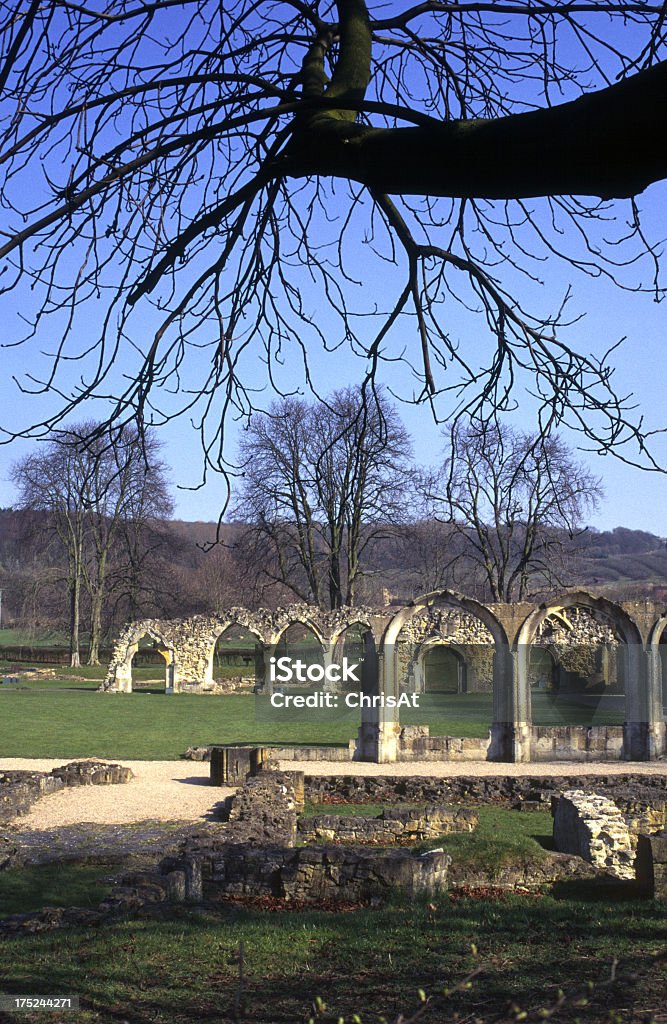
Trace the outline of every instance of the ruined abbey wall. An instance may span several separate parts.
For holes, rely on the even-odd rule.
[[[492,692],[494,717],[489,738],[479,755],[494,760],[528,760],[549,748],[551,740],[541,725],[538,734],[531,720],[531,689],[580,686],[592,696],[615,693],[625,709],[625,725],[607,729],[602,756],[636,758],[661,756],[667,748],[663,710],[660,640],[667,624],[667,608],[647,601],[619,604],[575,590],[539,604],[483,604],[449,591],[426,595],[401,608],[345,608],[330,612],[299,603],[272,611],[231,608],[221,616],[200,616],[171,620],[148,620],[127,624],[117,641],[102,689],[108,692],[132,691],[132,659],[142,638],[148,637],[164,657],[166,692],[217,693],[223,690],[214,679],[213,663],[216,643],[230,627],[238,627],[253,637],[264,659],[255,678],[256,688],[270,693],[268,664],[289,627],[298,625],[309,631],[325,665],[340,660],[347,631],[354,629],[356,641],[363,635],[364,691],[387,695],[424,692],[429,652],[447,647],[461,666],[462,692]],[[404,757],[398,716],[378,712],[364,716],[358,742],[359,756],[391,761]],[[583,730],[576,740],[557,747],[562,756],[587,757],[600,744]],[[452,745],[431,742],[433,757]]]

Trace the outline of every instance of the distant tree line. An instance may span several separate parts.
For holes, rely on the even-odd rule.
[[[4,592],[4,622],[41,632],[59,631],[69,636],[72,664],[78,664],[83,645],[90,663],[98,662],[101,649],[127,619],[219,612],[234,604],[271,607],[298,600],[330,608],[358,604],[380,605],[448,587],[485,600],[519,600],[571,584],[608,585],[629,596],[632,580],[667,580],[667,550],[663,541],[648,533],[620,528],[605,534],[586,528],[586,519],[602,499],[601,483],[572,453],[562,439],[471,420],[443,430],[442,445],[430,468],[415,464],[412,442],[395,408],[382,391],[369,397],[348,388],[333,392],[324,403],[289,397],[254,416],[239,445],[240,475],[227,522],[217,533],[215,523],[175,523],[167,473],[156,437],[148,431],[142,443],[130,427],[104,428],[90,421],[59,431],[14,465],[19,500],[15,509],[0,511],[0,584]]]

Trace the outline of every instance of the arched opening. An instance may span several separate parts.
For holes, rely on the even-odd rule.
[[[264,647],[259,637],[250,629],[239,624],[231,624],[217,638],[213,651],[211,672],[212,680],[219,688],[232,690],[261,689],[264,681]]]
[[[333,745],[347,747],[358,728],[359,712],[347,706],[345,700],[348,684],[336,685],[327,675],[332,664],[335,645],[324,640],[309,623],[300,621],[290,624],[267,650],[270,687],[255,699],[255,719],[263,723],[263,736],[282,745]]]
[[[159,692],[174,693],[174,667],[173,650],[161,639],[147,631],[129,647],[128,652],[129,673],[131,680],[130,688],[134,691],[147,692]]]
[[[460,605],[449,595],[436,596],[424,607],[418,608],[404,621],[395,641],[396,682],[398,691],[419,695],[415,705],[400,712],[400,722],[407,725],[428,724],[430,736],[448,736],[487,739],[494,719],[494,688],[496,676],[496,642],[490,628],[462,598]]]
[[[323,645],[313,629],[307,623],[297,622],[291,624],[284,630],[274,648],[273,655],[275,659],[273,687],[274,693],[287,688],[291,691],[305,693],[323,689],[325,684],[324,672],[325,664]]]
[[[557,653],[546,647],[532,646],[530,650],[529,665],[529,681],[532,694],[551,693],[558,690],[560,681]]]
[[[464,658],[460,652],[448,645],[440,644],[432,644],[424,653],[422,669],[424,682],[424,693],[457,694],[465,693],[467,689],[467,668]]]
[[[368,654],[369,644],[374,645],[372,634],[368,626],[363,623],[352,623],[335,638],[331,648],[332,654],[332,663],[341,666],[346,658],[348,666],[354,668],[354,675],[358,676],[359,682],[352,678],[333,684],[332,689],[342,693],[362,690],[365,670],[364,666]]]
[[[627,671],[626,644],[614,622],[599,609],[581,605],[548,609],[537,629],[529,651],[529,676],[531,688],[532,723],[538,726],[567,726],[622,725],[626,718],[625,689]]]
[[[665,623],[659,637],[657,647],[657,654],[659,661],[661,680],[661,701],[663,721],[667,721],[667,623]]]

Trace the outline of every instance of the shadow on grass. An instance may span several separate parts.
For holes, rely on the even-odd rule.
[[[553,898],[559,900],[574,900],[587,903],[601,903],[605,904],[639,900],[646,897],[640,888],[634,880],[622,880],[609,876],[597,879],[578,879],[566,880],[555,883],[551,891]]]

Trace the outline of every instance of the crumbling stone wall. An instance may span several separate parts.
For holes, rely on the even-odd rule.
[[[634,864],[635,856],[629,828],[619,808],[607,797],[578,790],[565,791],[555,802],[553,835],[555,848],[561,852],[575,854],[616,877],[630,880],[635,878]]]
[[[297,825],[298,840],[311,843],[336,842],[386,845],[401,844],[437,838],[455,832],[473,832],[477,826],[479,819],[478,813],[468,808],[440,806],[417,809],[392,808],[383,810],[377,817],[341,815],[318,815],[299,819]]]
[[[343,608],[328,612],[305,604],[293,604],[272,611],[264,609],[256,611],[234,607],[218,616],[196,616],[171,620],[147,619],[126,625],[115,644],[107,676],[101,688],[108,691],[131,689],[131,660],[142,637],[149,636],[165,658],[168,688],[178,692],[186,688],[198,692],[219,692],[212,677],[212,658],[216,641],[230,627],[237,626],[251,633],[267,654],[273,651],[286,629],[299,623],[309,628],[331,656],[346,631],[353,626],[369,631],[378,646],[386,626],[401,609]],[[397,656],[406,691],[419,685],[419,663],[432,643],[449,645],[462,652],[467,666],[468,690],[491,689],[493,677],[494,642],[490,628],[474,614],[456,605],[457,595],[445,595],[442,602],[433,604],[409,617],[400,630],[397,641]],[[617,676],[615,651],[623,639],[616,624],[601,611],[582,606],[554,608],[540,625],[532,642],[550,650],[565,669],[587,677],[602,672],[601,651],[606,650],[607,665],[603,668],[612,682]],[[488,605],[489,609],[503,614],[511,622],[513,606]],[[523,604],[515,607],[523,614],[530,611],[531,605]],[[644,619],[660,614],[641,608]]]
[[[664,806],[667,799],[667,774],[645,775],[633,773],[611,774],[600,773],[593,775],[511,775],[486,776],[472,775],[437,778],[426,776],[365,775],[361,776],[345,775],[305,776],[305,798],[315,803],[360,803],[450,805],[456,803],[497,804],[506,806],[550,809],[552,797],[572,789],[601,793],[628,809],[631,815],[634,801]]]
[[[617,648],[624,642],[611,621],[597,610],[594,615],[589,608],[576,607],[555,611],[544,619],[535,635],[534,646],[547,648],[556,662],[567,672],[588,679],[593,687],[600,682],[612,690],[622,691],[623,680],[622,667],[617,656]]]
[[[411,617],[401,628],[396,642],[399,670],[406,681],[405,688],[407,692],[421,692],[424,688],[423,660],[434,644],[442,644],[458,650],[462,656],[467,668],[466,689],[472,691],[491,690],[493,683],[493,663],[495,646],[492,634],[483,622],[468,612],[449,607],[432,606]]]
[[[658,647],[667,619],[665,608],[648,601],[619,605],[581,591],[568,592],[541,604],[483,604],[448,591],[426,595],[399,609],[344,608],[329,612],[298,603],[274,611],[233,608],[219,616],[198,616],[166,622],[148,620],[127,626],[118,642],[102,690],[128,693],[132,687],[132,657],[143,634],[153,637],[166,662],[167,692],[219,693],[227,688],[214,682],[212,668],[216,640],[232,625],[250,632],[263,649],[263,673],[257,673],[257,688],[270,693],[269,662],[288,627],[300,624],[321,643],[323,666],[340,658],[343,635],[353,627],[356,639],[364,634],[364,688],[378,694],[418,693],[424,690],[424,660],[429,650],[442,644],[458,654],[467,670],[458,677],[467,690],[493,692],[493,717],[488,748],[475,756],[504,761],[529,761],[535,746],[531,732],[531,669],[528,654],[532,647],[549,651],[559,666],[559,688],[581,691],[583,682],[593,698],[605,692],[625,694],[623,737],[621,747],[609,733],[603,756],[645,760],[667,753],[667,731],[662,708],[662,670]],[[374,707],[364,708],[355,757],[387,762],[409,755],[398,744],[399,715]],[[432,759],[446,759],[448,752],[425,746]],[[593,749],[580,751],[579,744],[570,748],[574,757],[586,758]],[[534,667],[533,676],[545,674]]]
[[[254,612],[235,606],[219,616],[198,615],[187,618],[168,620],[146,619],[125,626],[114,646],[108,671],[101,690],[130,692],[132,675],[131,662],[140,640],[146,636],[152,638],[169,665],[174,664],[170,689],[176,692],[220,693],[226,690],[213,680],[212,661],[216,643],[229,627],[238,626],[251,633],[264,648],[266,654],[272,652],[286,629],[293,625],[302,624],[310,629],[326,650],[332,651],[350,626],[361,626],[379,638],[390,613],[364,608],[345,608],[327,611],[304,604],[293,604],[273,611],[262,609]]]
[[[661,833],[666,825],[667,793],[657,797],[647,791],[627,790],[622,788],[613,793],[613,798],[581,790],[569,790],[553,800],[552,809],[554,817],[554,846],[561,852],[574,853],[618,878],[635,879],[635,858],[640,836]]]

